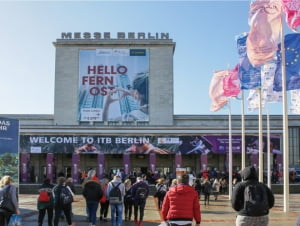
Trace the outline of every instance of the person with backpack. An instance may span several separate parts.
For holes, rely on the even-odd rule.
[[[101,184],[97,181],[91,179],[89,180],[84,182],[83,185],[83,189],[82,193],[86,201],[86,206],[88,209],[89,216],[88,214],[90,226],[95,226],[96,224],[96,215],[98,208],[99,204],[99,200],[100,200],[103,194],[102,187],[101,189]]]
[[[69,226],[72,226],[71,209],[71,205],[74,199],[74,195],[70,188],[66,184],[66,178],[64,177],[59,177],[58,180],[58,184],[53,188],[53,192],[52,193],[54,197],[54,207],[55,211],[54,222],[54,226],[58,226],[60,216],[62,211],[63,211],[66,218],[66,220]]]
[[[137,179],[136,183],[132,185],[132,194],[134,206],[134,220],[136,224],[136,225],[141,226],[143,221],[145,205],[146,205],[146,200],[149,194],[149,186],[148,184],[144,182],[142,177],[137,177]],[[139,213],[139,219],[138,216],[138,211]]]
[[[132,188],[131,180],[129,179],[130,178],[126,179],[124,183],[125,187],[124,205],[124,207],[125,221],[129,221],[131,220],[133,205]]]
[[[197,192],[198,194],[199,200],[201,196],[202,187],[200,178],[196,178],[195,182],[194,182],[193,186]]]
[[[236,226],[254,226],[258,225],[260,226],[264,226],[268,225],[269,219],[269,211],[274,205],[274,196],[271,190],[264,184],[258,181],[258,178],[256,170],[254,166],[248,166],[242,171],[241,176],[244,181],[238,183],[235,187],[233,191],[231,202],[233,209],[237,211],[238,213],[236,220]]]
[[[123,199],[125,195],[125,187],[120,176],[119,175],[115,175],[113,179],[108,185],[106,192],[106,197],[107,195],[110,204],[111,212],[111,220],[112,226],[121,226],[122,224],[123,201]],[[117,215],[117,220],[116,217],[116,213]]]
[[[210,195],[212,192],[212,186],[208,178],[206,178],[203,183],[202,187],[203,187],[204,199],[204,203],[205,207],[207,205],[209,205],[210,199]]]
[[[155,197],[157,198],[158,202],[158,209],[161,210],[161,206],[166,193],[168,189],[165,183],[164,182],[164,178],[161,178],[157,180],[157,183],[155,187],[156,187],[156,192],[154,196]]]
[[[38,199],[37,204],[37,208],[39,212],[38,217],[38,226],[42,226],[43,225],[43,221],[47,210],[48,220],[48,226],[53,226],[53,214],[54,202],[52,194],[52,190],[54,187],[53,183],[52,185],[49,178],[46,178],[41,186],[40,186]]]

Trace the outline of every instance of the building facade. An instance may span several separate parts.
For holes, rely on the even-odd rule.
[[[73,177],[75,183],[79,183],[81,173],[92,168],[96,169],[99,176],[123,169],[127,175],[131,172],[159,172],[165,175],[169,173],[175,174],[177,168],[183,168],[190,172],[197,174],[206,169],[216,168],[221,171],[228,171],[229,151],[228,133],[229,123],[227,115],[173,115],[173,57],[176,43],[165,34],[146,35],[140,32],[137,36],[119,34],[115,40],[107,36],[93,38],[79,34],[69,35],[64,34],[53,43],[56,49],[55,70],[55,98],[53,115],[1,115],[5,117],[20,119],[20,183],[41,182],[46,176],[54,181],[60,173]],[[246,164],[258,165],[257,145],[258,135],[258,116],[248,115],[245,117],[246,151]],[[270,121],[272,152],[272,168],[282,172],[282,116],[272,114]],[[289,150],[290,166],[299,166],[299,117],[294,115],[289,117]],[[233,115],[231,120],[233,147],[233,167],[236,171],[241,168],[241,116]],[[263,117],[264,153],[267,149],[267,118]]]

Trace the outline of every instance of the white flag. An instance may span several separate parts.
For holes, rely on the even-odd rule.
[[[291,92],[291,101],[290,112],[295,114],[299,114],[300,112],[300,89],[297,89],[289,91]]]

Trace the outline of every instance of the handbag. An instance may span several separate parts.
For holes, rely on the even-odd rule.
[[[22,217],[21,215],[13,214],[10,218],[8,224],[8,226],[21,226],[22,224]]]
[[[0,199],[0,208],[5,210],[9,212],[15,212],[15,208],[9,193],[10,186],[8,186],[8,187],[3,193],[2,197]]]

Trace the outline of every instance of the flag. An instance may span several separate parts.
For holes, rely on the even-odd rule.
[[[273,84],[275,73],[276,68],[276,64],[275,62],[272,62],[262,65],[261,70],[261,82],[262,80],[261,97],[262,107],[264,107],[266,103],[282,102],[282,92],[277,92],[273,90]],[[248,97],[248,110],[251,111],[257,110],[259,107],[259,94],[260,90],[256,89],[254,90],[250,90]]]
[[[246,39],[247,41],[247,33],[243,33],[237,37],[237,48],[239,57],[238,76],[240,81],[240,85],[241,89],[251,89],[262,86],[261,85],[261,71],[260,66],[258,67],[254,67],[251,65],[247,56]]]
[[[281,13],[282,5],[280,0],[256,0],[251,3],[250,8],[249,17],[248,21],[250,26],[250,29],[247,40],[247,55],[250,61],[253,66],[257,66],[261,65],[266,62],[273,59],[278,47],[278,42],[280,41],[281,21]]]
[[[270,62],[265,64],[264,64],[261,69],[262,90],[262,98],[263,106],[267,101],[267,103],[282,102],[282,92],[280,91],[275,91],[273,90],[274,76],[275,78],[276,63],[274,62]]]
[[[232,70],[228,70],[228,75],[224,78],[223,83],[224,96],[229,97],[237,97],[240,92],[240,82],[238,76],[238,65],[235,65],[237,66],[233,69]]]
[[[258,109],[259,107],[259,95],[260,89],[251,89],[250,91],[249,89],[248,99],[247,97],[248,105],[248,111],[253,111]]]
[[[225,105],[229,102],[228,101],[227,97],[224,96],[223,84],[223,80],[228,74],[228,70],[221,70],[214,73],[210,84],[209,95],[211,99],[212,103],[211,104],[210,111],[214,112],[219,110]]]
[[[295,114],[299,114],[300,112],[300,90],[298,89],[294,90],[291,90],[291,101],[290,112]]]
[[[285,64],[286,84],[286,90],[289,90],[300,89],[300,34],[292,33],[294,34],[289,34],[285,35],[284,45],[285,47]],[[281,91],[282,89],[282,66],[281,51],[279,51],[281,48],[281,44],[279,44],[279,49],[277,52],[277,67],[275,72],[274,85],[273,89],[276,91]]]
[[[287,25],[293,30],[296,31],[298,26],[300,26],[300,1],[298,0],[282,0],[283,10],[284,11]]]

